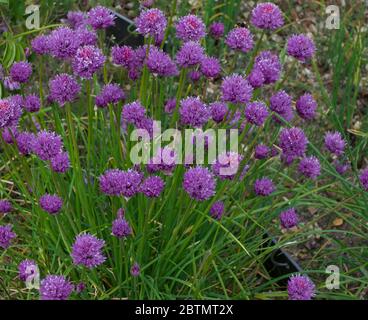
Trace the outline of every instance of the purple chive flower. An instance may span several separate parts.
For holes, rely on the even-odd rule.
[[[53,57],[61,59],[65,59],[74,57],[80,45],[78,37],[76,35],[75,31],[67,27],[60,27],[57,29],[52,31],[48,38],[48,44],[50,53]]]
[[[16,238],[16,234],[12,231],[12,225],[8,224],[9,225],[0,225],[0,246],[2,249],[6,249],[10,246],[13,239]]]
[[[74,287],[66,277],[61,275],[49,275],[42,280],[40,286],[40,290],[41,300],[67,300],[73,291]]]
[[[363,170],[362,170],[359,177],[360,182],[362,186],[365,191],[368,191],[368,168],[367,168]]]
[[[276,82],[280,78],[282,67],[279,57],[275,54],[269,51],[263,51],[256,57],[255,62],[255,68],[259,69],[262,73],[264,78],[264,84],[271,84]]]
[[[342,175],[350,168],[350,164],[347,162],[340,162],[339,160],[335,159],[333,162],[335,169],[340,175]]]
[[[36,142],[36,135],[30,132],[20,132],[16,137],[16,142],[19,152],[23,155],[28,155],[32,153],[34,149],[35,142]]]
[[[126,197],[131,197],[135,195],[139,190],[139,186],[142,180],[142,175],[138,172],[134,170],[123,171],[118,169],[110,169],[105,172],[99,179],[100,183],[100,188],[102,192],[110,196],[114,195],[118,196],[122,195]]]
[[[251,18],[251,22],[256,28],[262,29],[275,30],[283,26],[284,22],[283,15],[281,11],[278,6],[269,2],[261,3],[256,6],[252,11]]]
[[[21,262],[18,266],[18,275],[21,281],[23,281],[32,280],[36,275],[36,274],[38,267],[35,261],[33,260],[26,259],[22,261]]]
[[[288,40],[287,47],[287,54],[294,57],[299,60],[303,62],[305,62],[311,58],[314,54],[316,49],[313,40],[311,39],[307,36],[303,34],[299,34],[301,35],[295,35],[291,36]]]
[[[135,53],[134,49],[129,46],[114,46],[111,50],[112,62],[117,65],[123,66],[125,68],[129,68],[133,62],[134,60]]]
[[[5,214],[11,212],[13,208],[11,203],[7,200],[0,200],[0,212],[1,214]]]
[[[214,219],[219,220],[221,219],[224,213],[224,203],[221,201],[216,201],[212,206],[210,210],[210,214]]]
[[[262,72],[261,68],[256,65],[251,72],[247,78],[248,81],[253,88],[260,88],[265,82],[265,77]]]
[[[238,171],[240,165],[243,158],[242,156],[235,152],[227,152],[220,154],[216,160],[212,165],[212,170],[214,174],[222,180],[226,180],[224,179],[230,180],[234,179]]]
[[[259,159],[264,159],[269,157],[271,151],[269,147],[263,144],[258,144],[255,148],[255,158],[261,160]]]
[[[170,114],[175,110],[176,106],[176,100],[175,98],[171,98],[167,100],[165,104],[165,112],[169,114]]]
[[[98,71],[104,64],[106,59],[101,50],[94,46],[83,46],[78,49],[72,63],[73,69],[74,74],[79,76],[85,79],[91,79],[94,73]]]
[[[125,122],[130,123],[137,127],[141,127],[140,125],[144,120],[146,117],[145,115],[146,111],[139,101],[135,101],[135,102],[130,103],[123,106],[122,113],[122,120]]]
[[[67,18],[65,22],[72,28],[75,29],[86,26],[87,22],[87,17],[85,13],[81,11],[69,11],[67,14]]]
[[[245,53],[249,52],[253,47],[254,43],[252,34],[247,28],[243,27],[238,27],[233,29],[228,33],[225,43],[232,49],[235,50],[239,50]]]
[[[165,184],[165,183],[161,177],[157,176],[152,176],[145,179],[140,187],[140,192],[141,192],[146,196],[152,198],[160,197],[159,196],[164,188]]]
[[[290,164],[295,158],[304,156],[307,148],[308,141],[302,129],[295,127],[291,128],[283,128],[279,136],[279,145],[283,152],[284,159],[285,159],[287,164]]]
[[[211,24],[209,28],[209,32],[210,36],[214,38],[214,39],[218,39],[222,37],[224,33],[224,24],[220,22],[215,22]]]
[[[180,107],[179,111],[180,115],[181,123],[185,125],[189,125],[195,127],[200,127],[204,125],[209,119],[210,113],[206,105],[197,97],[188,97],[180,101]]]
[[[155,38],[160,37],[163,35],[167,26],[167,20],[163,12],[156,8],[147,10],[143,10],[140,14],[135,20],[135,24],[137,28],[137,32],[145,36],[151,36]]]
[[[325,146],[328,151],[337,156],[343,155],[345,147],[346,143],[339,132],[327,132],[325,135],[324,140]]]
[[[217,123],[219,123],[223,121],[225,117],[228,112],[228,108],[226,103],[220,102],[214,102],[209,105],[209,107],[211,114],[213,120]]]
[[[19,62],[15,62],[10,69],[10,76],[12,80],[17,82],[20,83],[24,83],[28,81],[32,74],[32,66],[29,62],[25,61],[21,61]]]
[[[78,39],[80,47],[81,46],[86,46],[88,45],[95,46],[97,45],[98,37],[96,32],[88,29],[85,27],[81,27],[75,31],[77,39]]]
[[[221,71],[221,67],[220,63],[218,59],[214,57],[204,57],[201,62],[201,64],[200,69],[204,76],[208,78],[213,78],[217,77],[220,73]]]
[[[0,99],[0,128],[3,128],[16,126],[20,117],[22,113],[22,109],[20,104],[16,102],[15,96],[11,97],[8,97],[4,99]]]
[[[198,166],[199,167],[192,168],[186,171],[184,175],[183,186],[184,189],[188,194],[191,198],[199,201],[203,201],[208,199],[212,197],[215,193],[216,186],[216,182],[212,173],[206,168]]]
[[[223,81],[221,86],[222,96],[222,100],[226,102],[230,102],[236,104],[244,104],[250,101],[253,93],[253,89],[251,85],[240,75],[236,74],[232,74],[232,75],[225,77]]]
[[[267,178],[268,177],[264,177],[260,179],[257,179],[254,184],[254,189],[256,194],[260,196],[267,196],[271,194],[275,191],[275,187],[271,179]]]
[[[40,159],[45,161],[50,160],[54,157],[61,152],[62,146],[62,138],[54,132],[50,132],[43,130],[38,133],[34,144],[34,152]]]
[[[70,167],[70,163],[69,154],[66,152],[60,152],[60,153],[53,157],[51,160],[50,165],[51,163],[51,168],[54,172],[61,173],[65,173]]]
[[[285,91],[281,90],[272,95],[270,99],[270,109],[276,113],[280,116],[286,121],[288,121],[288,122],[292,120],[294,116],[292,108],[292,100],[291,98]],[[278,122],[282,122],[277,117],[273,118]]]
[[[147,165],[147,171],[150,173],[154,173],[160,171],[167,175],[171,175],[176,166],[176,155],[175,150],[171,148],[166,146],[165,148],[161,148],[157,150],[154,156],[149,162]]]
[[[67,74],[61,74],[57,75],[49,81],[49,96],[50,100],[58,103],[62,107],[68,102],[73,102],[77,97],[80,91],[80,86],[75,79],[71,76]]]
[[[34,52],[39,55],[49,54],[49,37],[45,35],[40,35],[36,37],[31,41],[31,47]]]
[[[20,88],[20,83],[15,81],[10,78],[12,77],[4,77],[3,83],[5,88],[9,90],[9,91],[13,91],[21,89]]]
[[[91,269],[103,263],[107,259],[103,254],[102,250],[105,244],[105,241],[97,238],[91,234],[85,233],[87,234],[81,234],[77,236],[75,241],[72,247],[72,251],[71,256],[75,265],[82,265],[90,269]]]
[[[152,46],[149,51],[147,59],[146,64],[150,72],[156,75],[163,77],[167,77],[174,76],[178,74],[178,72],[177,68],[175,64],[172,60],[169,55],[162,50],[154,46]]]
[[[198,43],[196,42],[190,41],[183,44],[177,53],[176,57],[176,61],[179,66],[183,68],[187,68],[192,67],[199,64],[205,56],[203,47]]]
[[[188,78],[194,83],[200,80],[200,79],[202,75],[201,71],[193,70],[188,73]]]
[[[102,6],[95,6],[97,7],[91,9],[87,14],[88,23],[95,29],[102,29],[107,28],[114,25],[115,24],[114,19],[115,19],[115,15],[107,8]]]
[[[133,277],[136,277],[140,275],[140,267],[138,263],[136,262],[135,261],[131,268],[130,272]]]
[[[24,101],[24,108],[29,112],[35,112],[39,111],[41,104],[40,100],[38,96],[34,94],[33,94],[26,96],[26,97]]]
[[[96,98],[96,105],[99,107],[107,107],[109,103],[110,104],[115,104],[125,99],[125,95],[123,91],[118,84],[106,84],[102,89],[100,93]]]
[[[296,103],[296,108],[298,115],[302,118],[306,120],[312,120],[315,116],[316,111],[317,107],[317,103],[316,102],[311,94],[306,93],[299,98]]]
[[[180,18],[175,27],[176,27],[176,36],[180,39],[186,42],[191,41],[198,41],[202,39],[206,34],[205,28],[206,29],[205,25],[202,20],[198,17],[190,14],[190,15],[185,16]]]
[[[289,297],[289,300],[311,300],[312,298],[315,294],[315,286],[313,282],[311,281],[309,277],[301,275],[294,275],[289,278],[287,288],[288,293]]]
[[[112,233],[115,237],[120,238],[125,238],[132,234],[132,230],[128,222],[123,216],[124,211],[123,209],[119,209],[118,211],[118,215],[117,219],[114,220],[112,224]]]
[[[9,144],[13,144],[18,134],[17,127],[13,126],[14,127],[7,127],[3,129],[2,133],[2,137],[5,142],[5,143]],[[1,106],[1,102],[0,104]]]
[[[298,167],[299,172],[305,176],[311,179],[315,179],[319,176],[321,172],[321,168],[319,160],[315,157],[313,156],[309,156],[311,157],[306,157],[301,160]]]
[[[245,116],[249,123],[259,126],[263,125],[269,114],[266,106],[263,102],[255,101],[257,102],[252,102],[247,104],[245,111]]]
[[[45,194],[39,200],[40,207],[45,211],[53,215],[59,213],[61,209],[63,204],[63,200],[58,196],[57,195]]]
[[[293,208],[291,208],[281,212],[279,217],[282,228],[289,229],[294,227],[298,225],[299,221],[299,218],[297,213],[295,209]]]

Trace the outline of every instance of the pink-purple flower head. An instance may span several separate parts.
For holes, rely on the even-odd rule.
[[[245,53],[249,52],[253,47],[254,43],[253,36],[252,34],[247,28],[243,27],[238,27],[233,29],[228,33],[225,43],[232,49],[235,50],[239,50]]]
[[[303,157],[307,149],[308,140],[304,133],[302,129],[295,127],[290,128],[283,128],[279,136],[279,145],[282,150],[284,159],[288,165],[293,162],[293,160],[299,157]]]
[[[193,67],[201,63],[202,60],[205,56],[203,47],[197,42],[190,41],[185,43],[184,43],[179,50],[176,55],[176,61],[179,66],[183,68],[188,68]]]
[[[179,19],[175,26],[176,28],[176,35],[177,37],[185,42],[192,41],[200,41],[206,34],[206,27],[202,20],[198,17],[190,14],[191,15],[184,16]]]
[[[201,78],[202,77],[202,73],[200,71],[196,70],[191,70],[188,74],[187,76],[190,81],[194,83],[198,82]]]
[[[15,137],[17,146],[20,153],[20,154],[24,155],[28,155],[32,153],[33,152],[36,141],[36,137],[34,133],[30,132],[19,132],[17,136]]]
[[[41,300],[67,300],[72,293],[74,289],[74,287],[70,281],[64,276],[60,275],[49,275],[41,281],[40,288],[40,296]]]
[[[214,102],[210,104],[209,107],[213,121],[214,121],[217,123],[221,123],[224,119],[228,112],[228,107],[226,103],[220,102]]]
[[[99,178],[101,191],[106,194],[112,196],[123,196],[129,198],[135,195],[139,191],[139,187],[142,181],[142,174],[134,170],[123,171],[118,169],[109,169]]]
[[[8,97],[4,99],[0,99],[0,128],[4,128],[16,126],[20,117],[22,113],[22,108],[16,100],[11,97]]]
[[[75,31],[67,27],[60,27],[57,29],[52,31],[48,38],[48,42],[49,50],[52,56],[56,58],[62,59],[66,59],[74,57],[80,45],[78,37],[76,35]]]
[[[3,83],[4,87],[10,91],[13,91],[21,89],[19,88],[21,87],[19,82],[12,80],[13,79],[9,76],[5,77],[4,76]]]
[[[54,172],[59,173],[65,173],[70,167],[70,163],[69,154],[66,152],[60,152],[60,153],[53,157],[50,162],[51,168]]]
[[[40,99],[37,95],[33,94],[26,96],[26,98],[24,100],[24,108],[29,112],[35,112],[39,111],[41,104]]]
[[[245,116],[248,122],[254,125],[258,126],[262,126],[269,114],[269,113],[266,106],[263,102],[257,101],[249,103],[248,103],[245,109]]]
[[[293,119],[294,115],[292,107],[292,98],[283,90],[281,90],[272,95],[270,99],[270,108],[272,111],[276,113],[286,121],[290,121]],[[275,121],[280,123],[281,121],[277,117],[273,117]]]
[[[239,169],[241,162],[244,158],[242,156],[235,152],[225,152],[221,154],[220,154],[216,160],[212,165],[212,172],[218,177],[222,180],[233,180],[235,177]]]
[[[220,75],[221,70],[221,66],[220,62],[217,58],[213,57],[204,57],[201,62],[200,69],[203,75],[208,78],[215,78]]]
[[[101,6],[95,6],[97,7],[91,9],[88,13],[87,15],[88,23],[95,29],[104,29],[114,25],[115,23],[115,16],[108,8]]]
[[[313,180],[317,178],[321,173],[321,166],[319,161],[318,158],[314,157],[315,156],[312,156],[308,157],[304,157],[300,162],[298,166],[298,169],[300,173],[304,175],[304,176]]]
[[[179,109],[181,124],[187,125],[198,128],[201,127],[206,123],[207,123],[210,117],[210,112],[207,106],[201,101],[199,97],[188,97],[180,101],[180,109]]]
[[[34,146],[34,152],[40,159],[45,161],[50,160],[62,151],[62,140],[61,136],[60,136],[54,132],[49,132],[44,130],[39,132],[38,132]]]
[[[117,84],[111,83],[113,84],[108,84],[103,87],[100,93],[96,98],[96,105],[103,108],[106,107],[110,104],[116,104],[121,101],[125,99],[125,95],[123,91],[118,84]]]
[[[111,50],[112,61],[114,64],[119,65],[125,68],[129,69],[134,60],[135,52],[133,48],[129,46],[123,45],[125,46],[119,46],[115,45]]]
[[[268,196],[274,192],[275,191],[275,187],[273,181],[270,179],[266,177],[262,177],[264,178],[257,179],[254,184],[254,190],[257,196]]]
[[[283,15],[279,7],[275,4],[268,2],[264,2],[266,3],[261,3],[256,6],[252,11],[251,18],[251,22],[256,28],[262,29],[275,30],[283,26],[284,22]]]
[[[21,262],[18,266],[18,275],[20,280],[23,281],[28,281],[34,279],[34,278],[36,275],[38,268],[38,267],[35,261],[34,260],[26,259],[22,261]]]
[[[167,25],[167,20],[163,12],[157,8],[153,8],[148,10],[143,10],[140,14],[135,20],[135,24],[137,28],[137,32],[145,36],[150,36],[156,38],[162,36],[165,32]]]
[[[259,160],[268,158],[270,155],[271,150],[270,149],[269,147],[263,144],[258,144],[255,148],[255,153],[254,157]]]
[[[5,249],[7,249],[11,244],[13,240],[14,239],[16,238],[16,234],[12,231],[12,225],[8,224],[9,225],[0,225],[0,248]]]
[[[149,173],[153,173],[161,171],[165,174],[167,175],[171,175],[174,170],[176,166],[176,162],[177,156],[174,149],[171,148],[167,146],[164,148],[159,148],[156,152],[152,159],[151,158],[149,162],[147,165],[147,170]]]
[[[337,159],[335,159],[332,164],[334,165],[336,171],[341,175],[345,174],[346,172],[351,166],[349,162],[341,161]]]
[[[176,106],[176,98],[171,98],[167,100],[165,104],[165,112],[169,114],[170,114],[175,110]]]
[[[213,203],[210,210],[210,214],[214,219],[219,220],[221,219],[224,213],[225,204],[221,201],[217,201]]]
[[[299,222],[299,218],[297,213],[295,209],[294,208],[290,208],[280,213],[279,220],[280,218],[281,227],[285,229],[289,229],[294,227],[298,225]]]
[[[265,82],[265,77],[261,69],[261,68],[256,65],[254,67],[248,76],[247,79],[250,84],[253,88],[258,88],[262,87]]]
[[[344,152],[344,151],[346,144],[345,140],[342,138],[341,133],[336,131],[337,132],[328,132],[325,134],[324,141],[325,146],[328,151],[333,154],[337,156],[341,156]]]
[[[288,281],[287,290],[288,292],[289,300],[311,300],[314,295],[315,297],[315,286],[313,282],[311,281],[309,277],[297,274],[290,277]]]
[[[142,123],[146,117],[146,110],[139,101],[134,101],[134,102],[124,105],[122,109],[122,123],[126,122],[132,124],[137,127],[140,128]]]
[[[165,184],[164,180],[161,177],[157,176],[152,176],[147,178],[142,182],[142,183],[140,187],[140,192],[141,192],[146,196],[150,198],[154,198],[159,197],[164,188]]]
[[[240,75],[236,74],[232,74],[232,75],[225,77],[223,81],[221,86],[222,98],[223,101],[228,102],[235,104],[245,104],[251,100],[253,92],[253,87],[249,84],[247,80]]]
[[[66,24],[72,28],[73,29],[77,29],[81,27],[85,27],[87,24],[88,23],[86,14],[84,12],[80,11],[70,11],[67,13],[67,17],[65,20]]]
[[[212,197],[215,193],[216,185],[216,181],[212,173],[206,168],[198,166],[199,167],[192,168],[186,171],[184,175],[183,184],[184,189],[192,199],[199,201],[203,201],[208,199]]]
[[[11,201],[5,200],[0,200],[0,214],[5,214],[11,212],[13,208],[11,203],[9,202]]]
[[[102,251],[105,244],[105,241],[98,238],[90,234],[86,233],[87,234],[81,234],[77,236],[75,241],[72,247],[72,251],[71,256],[75,265],[81,265],[91,269],[98,266],[102,264],[106,259]]]
[[[220,22],[214,22],[210,25],[209,30],[209,35],[215,39],[220,39],[224,34],[224,24]]]
[[[49,36],[44,35],[40,35],[36,37],[31,41],[31,47],[34,52],[39,55],[43,55],[48,54],[50,49],[49,46]]]
[[[167,53],[160,49],[152,45],[149,50],[148,56],[146,62],[146,64],[150,72],[157,76],[166,77],[175,76],[178,74],[178,70],[174,62]]]
[[[80,47],[77,51],[72,63],[73,69],[74,74],[79,76],[85,79],[91,79],[94,73],[98,71],[104,64],[106,59],[101,50],[97,47],[88,45],[86,46]]]
[[[365,191],[368,191],[368,168],[367,168],[363,170],[362,170],[359,176],[359,180],[362,186]]]
[[[96,46],[98,41],[98,37],[96,31],[90,30],[88,28],[84,27],[81,27],[77,29],[76,28],[75,33],[77,38],[80,46],[88,46],[86,45]]]
[[[19,83],[23,83],[27,82],[30,78],[32,74],[32,66],[29,62],[25,61],[19,61],[21,62],[16,62],[11,66],[10,71],[10,76],[12,80],[17,82]]]
[[[49,99],[54,102],[56,102],[62,107],[69,102],[73,102],[77,97],[80,91],[81,87],[74,78],[70,75],[64,73],[64,74],[57,75],[49,81]]]
[[[295,35],[291,36],[288,40],[287,47],[287,54],[294,57],[299,60],[303,62],[305,62],[312,58],[314,54],[316,49],[313,40],[307,36],[303,34],[298,34],[300,35]]]
[[[18,134],[18,130],[16,126],[12,126],[10,127],[6,127],[2,130],[1,134],[2,138],[3,139],[5,143],[9,144],[13,144]]]
[[[63,201],[59,196],[50,194],[46,194],[41,197],[40,196],[39,202],[40,206],[42,209],[50,214],[55,215],[59,213],[63,205]]]
[[[120,238],[125,238],[131,235],[132,234],[132,230],[127,220],[120,214],[119,213],[117,219],[114,220],[112,224],[112,233],[115,237]]]
[[[140,267],[138,263],[136,262],[135,261],[130,270],[131,275],[134,277],[138,277],[140,274]]]
[[[299,98],[296,103],[296,109],[299,116],[305,120],[310,120],[314,119],[316,113],[317,107],[317,103],[314,99],[312,95],[308,93],[306,93]]]
[[[263,51],[256,57],[255,62],[255,68],[260,70],[262,72],[264,80],[264,84],[270,84],[274,83],[279,80],[281,74],[282,66],[279,57],[275,54],[274,54],[270,51]]]

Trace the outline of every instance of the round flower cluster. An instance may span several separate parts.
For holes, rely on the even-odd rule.
[[[295,127],[291,128],[283,128],[279,136],[279,145],[283,152],[284,159],[288,164],[298,157],[302,157],[305,153],[307,148],[308,141],[302,129]]]
[[[80,47],[77,51],[72,63],[73,69],[74,74],[82,78],[87,79],[91,79],[94,73],[100,69],[104,64],[106,59],[102,52],[99,48],[89,45],[85,45],[87,46]]]
[[[281,11],[278,6],[269,2],[264,3],[260,3],[252,10],[251,19],[251,23],[258,28],[262,29],[275,30],[283,26],[284,22],[283,16]]]
[[[75,79],[71,76],[67,74],[61,74],[56,76],[49,81],[49,97],[50,101],[56,102],[62,107],[69,102],[73,102],[77,97],[80,91],[80,86]]]
[[[271,179],[267,178],[268,177],[264,177],[260,179],[257,179],[254,184],[254,189],[256,194],[260,196],[267,196],[274,192],[275,191],[275,187]]]
[[[180,107],[179,111],[180,115],[181,123],[185,125],[189,125],[195,127],[200,127],[204,125],[208,121],[210,116],[210,112],[207,106],[197,97],[190,97],[183,99],[180,103]]]
[[[102,108],[106,107],[110,104],[115,104],[125,99],[125,95],[123,91],[118,84],[115,84],[111,83],[113,84],[108,84],[103,87],[100,93],[96,98],[96,104],[97,106]]]
[[[232,29],[228,34],[225,43],[232,49],[241,51],[245,53],[249,52],[253,47],[254,43],[253,36],[252,34],[247,28],[243,27],[239,27]]]
[[[11,212],[13,208],[11,203],[9,202],[11,201],[5,200],[0,200],[0,212],[1,214],[5,214]]]
[[[299,221],[299,218],[295,209],[293,208],[291,208],[281,212],[279,217],[282,228],[289,229],[294,227],[298,225]]]
[[[36,274],[38,267],[34,260],[25,259],[19,264],[18,268],[19,276],[20,280],[25,281],[33,279],[36,275]]]
[[[299,172],[303,174],[305,176],[311,179],[315,179],[319,176],[321,172],[321,168],[319,160],[315,157],[313,156],[309,156],[311,157],[306,157],[302,159],[301,160],[298,167]]]
[[[165,16],[163,12],[159,9],[153,8],[154,9],[145,10],[141,12],[139,16],[135,20],[135,24],[139,33],[145,36],[149,35],[155,38],[162,36],[165,31],[167,25],[167,21]]]
[[[315,286],[313,282],[306,276],[300,275],[295,275],[289,278],[288,282],[287,289],[290,301],[291,300],[311,300],[311,299],[315,294]]]
[[[183,188],[188,194],[191,198],[199,201],[203,201],[208,199],[212,197],[215,193],[216,186],[216,182],[212,173],[206,168],[198,166],[199,167],[192,168],[186,171],[184,175],[183,184]]]
[[[15,62],[10,69],[10,76],[13,81],[20,83],[24,83],[28,81],[32,74],[32,67],[30,63],[26,61],[22,61],[18,62]]]
[[[210,104],[209,107],[213,121],[214,121],[217,123],[219,123],[223,121],[228,112],[228,108],[226,104],[227,103],[219,102],[214,102]]]
[[[60,212],[61,209],[63,204],[63,200],[58,196],[57,195],[45,194],[39,200],[40,207],[45,211],[53,215],[54,215]]]
[[[198,43],[192,41],[188,41],[183,44],[179,50],[176,55],[176,61],[178,65],[182,68],[188,68],[193,67],[201,63],[201,62],[205,56],[203,47]]]
[[[12,231],[13,226],[9,224],[7,225],[0,225],[0,247],[4,249],[7,249],[10,245],[13,239],[16,238],[16,234]]]
[[[301,34],[299,35],[295,35],[291,36],[288,40],[287,47],[287,51],[288,55],[292,56],[301,61],[301,62],[305,62],[309,60],[314,55],[315,51],[315,46],[313,41],[308,36]]]
[[[49,275],[41,281],[40,288],[40,292],[41,300],[67,300],[71,294],[74,289],[74,286],[70,282],[65,276],[57,275]]]
[[[312,120],[315,116],[316,110],[317,108],[317,104],[312,95],[308,93],[306,93],[299,98],[296,103],[296,108],[298,115],[302,118],[306,120]]]
[[[141,192],[145,195],[150,198],[155,198],[159,196],[164,188],[165,183],[164,182],[162,178],[158,176],[151,176],[153,177],[149,177],[144,180],[140,187],[140,192]]]
[[[114,21],[115,17],[113,13],[108,9],[102,6],[96,6],[89,11],[87,15],[87,19],[89,24],[95,29],[102,29],[107,28],[114,25],[115,23]]]
[[[245,79],[240,75],[234,74],[224,78],[221,86],[222,98],[223,101],[228,102],[235,104],[244,104],[250,101],[253,93],[253,89],[246,79]]]
[[[224,213],[224,207],[225,207],[223,202],[221,201],[217,201],[211,206],[210,213],[210,214],[214,219],[219,220],[221,219]]]
[[[188,15],[180,18],[176,24],[176,36],[180,39],[186,42],[189,41],[198,41],[204,37],[206,33],[206,29],[205,25],[202,20],[198,17],[194,15]]]
[[[257,126],[262,126],[269,114],[266,106],[263,102],[255,101],[257,102],[252,102],[247,104],[245,111],[245,116],[249,123],[253,124]]]

